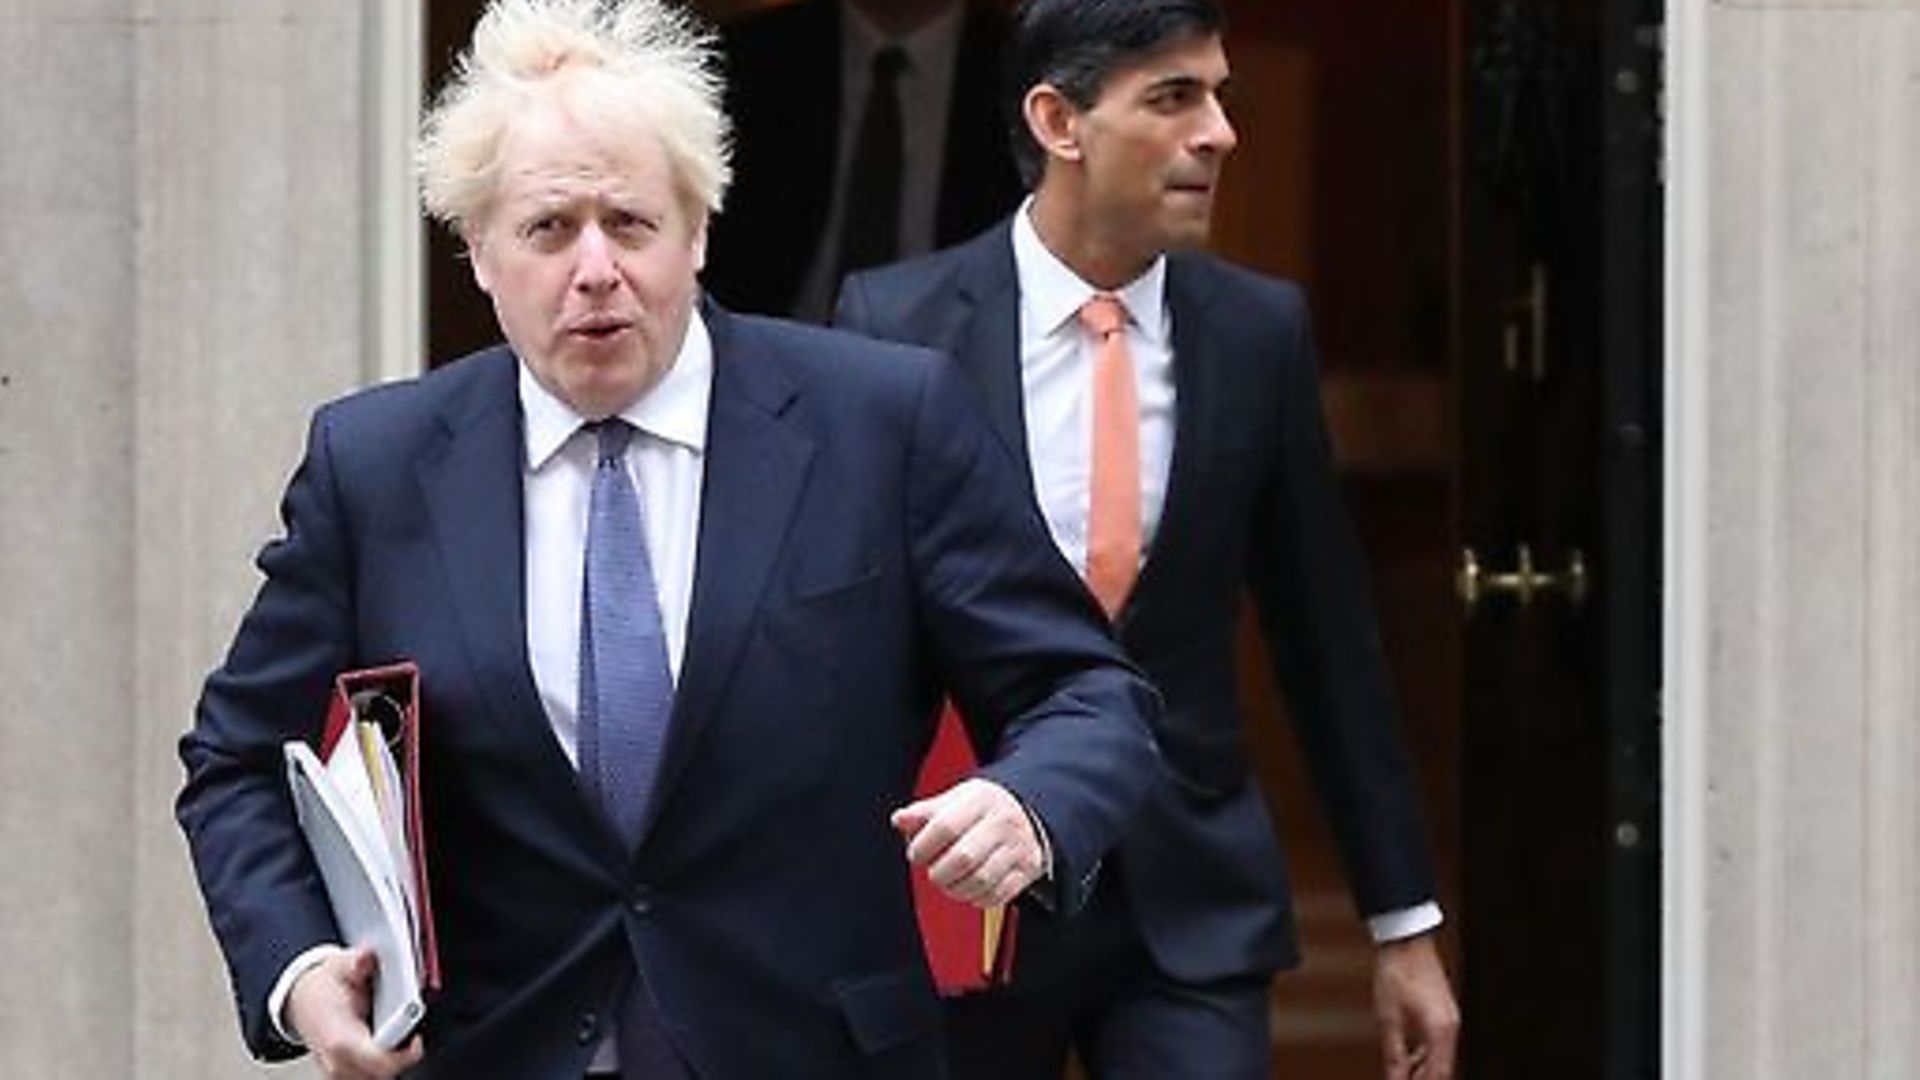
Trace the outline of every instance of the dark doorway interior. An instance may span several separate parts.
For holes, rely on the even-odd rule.
[[[1637,1080],[1658,1075],[1658,553],[1660,215],[1656,111],[1660,5],[1654,0],[1379,0],[1363,5],[1228,0],[1238,149],[1216,234],[1223,255],[1305,283],[1312,300],[1342,478],[1372,561],[1375,589],[1443,877],[1447,951],[1467,1015],[1464,1075],[1475,1080]],[[1243,645],[1252,745],[1296,870],[1307,964],[1275,988],[1275,1077],[1341,1080],[1379,1076],[1369,1000],[1370,952],[1284,725],[1249,619]],[[428,256],[428,355],[440,363],[498,339],[491,314],[450,237],[434,229]],[[472,0],[429,3],[426,69],[437,86],[480,6]],[[761,2],[712,0],[698,5],[716,18]]]

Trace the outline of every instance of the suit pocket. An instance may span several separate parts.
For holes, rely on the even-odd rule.
[[[1247,782],[1248,770],[1243,721],[1237,701],[1231,637],[1221,634],[1195,636],[1191,645],[1170,656],[1157,656],[1146,664],[1149,676],[1162,692],[1165,706],[1154,727],[1164,763],[1176,784],[1194,798],[1212,801],[1235,793]]]
[[[1270,456],[1267,446],[1259,442],[1242,440],[1227,442],[1210,447],[1194,459],[1196,480],[1216,488],[1244,489],[1253,484],[1264,472]]]
[[[940,1008],[930,978],[924,970],[916,968],[839,980],[832,985],[855,1045],[864,1055],[875,1056],[935,1033],[940,1023]]]
[[[871,640],[885,580],[884,568],[874,563],[850,577],[842,576],[817,584],[795,583],[784,603],[767,611],[767,631],[807,666],[815,668],[831,682],[858,668],[865,645]]]
[[[792,598],[793,604],[810,612],[848,607],[854,608],[869,605],[878,593],[883,571],[876,563],[847,578],[820,583],[808,583],[796,584]]]

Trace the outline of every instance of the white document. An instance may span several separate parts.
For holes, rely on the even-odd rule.
[[[398,771],[384,745],[376,742],[378,760],[369,763],[361,741],[351,729],[340,738],[325,765],[304,741],[289,741],[284,748],[293,800],[303,833],[318,865],[339,929],[349,945],[370,947],[378,960],[370,1023],[376,1043],[393,1050],[410,1036],[424,1014],[412,864],[404,845],[404,832],[384,819],[374,793],[374,769],[397,791]]]

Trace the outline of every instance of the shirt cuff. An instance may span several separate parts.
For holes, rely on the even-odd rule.
[[[1042,819],[1024,800],[1014,795],[1015,800],[1025,814],[1041,849],[1041,867],[1039,873],[1021,895],[1037,904],[1044,910],[1052,911],[1056,909],[1058,891],[1054,878],[1054,860],[1052,844],[1048,831]]]
[[[284,1009],[295,983],[300,976],[332,957],[347,950],[336,944],[321,944],[310,948],[298,955],[288,964],[271,989],[267,1004],[268,1017],[276,1033],[291,1046],[304,1048],[305,1044],[284,1017]]]
[[[1419,905],[1390,911],[1367,917],[1368,928],[1375,944],[1384,944],[1414,937],[1428,932],[1441,925],[1444,917],[1436,901],[1428,901]]]
[[[1035,883],[1050,881],[1053,876],[1053,851],[1049,834],[1044,824],[1035,812],[1022,801],[1021,806],[1027,816],[1041,850],[1041,868]]]

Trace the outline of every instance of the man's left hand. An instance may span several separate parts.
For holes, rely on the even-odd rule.
[[[1375,1009],[1380,1023],[1386,1080],[1449,1080],[1453,1076],[1460,1015],[1434,942],[1434,935],[1430,933],[1381,945],[1376,962],[1373,991]]]
[[[889,821],[908,839],[907,857],[914,865],[927,867],[931,882],[952,898],[984,908],[1002,905],[1016,898],[1044,873],[1043,847],[1025,807],[1006,789],[988,780],[970,777],[939,794],[894,810]]]

